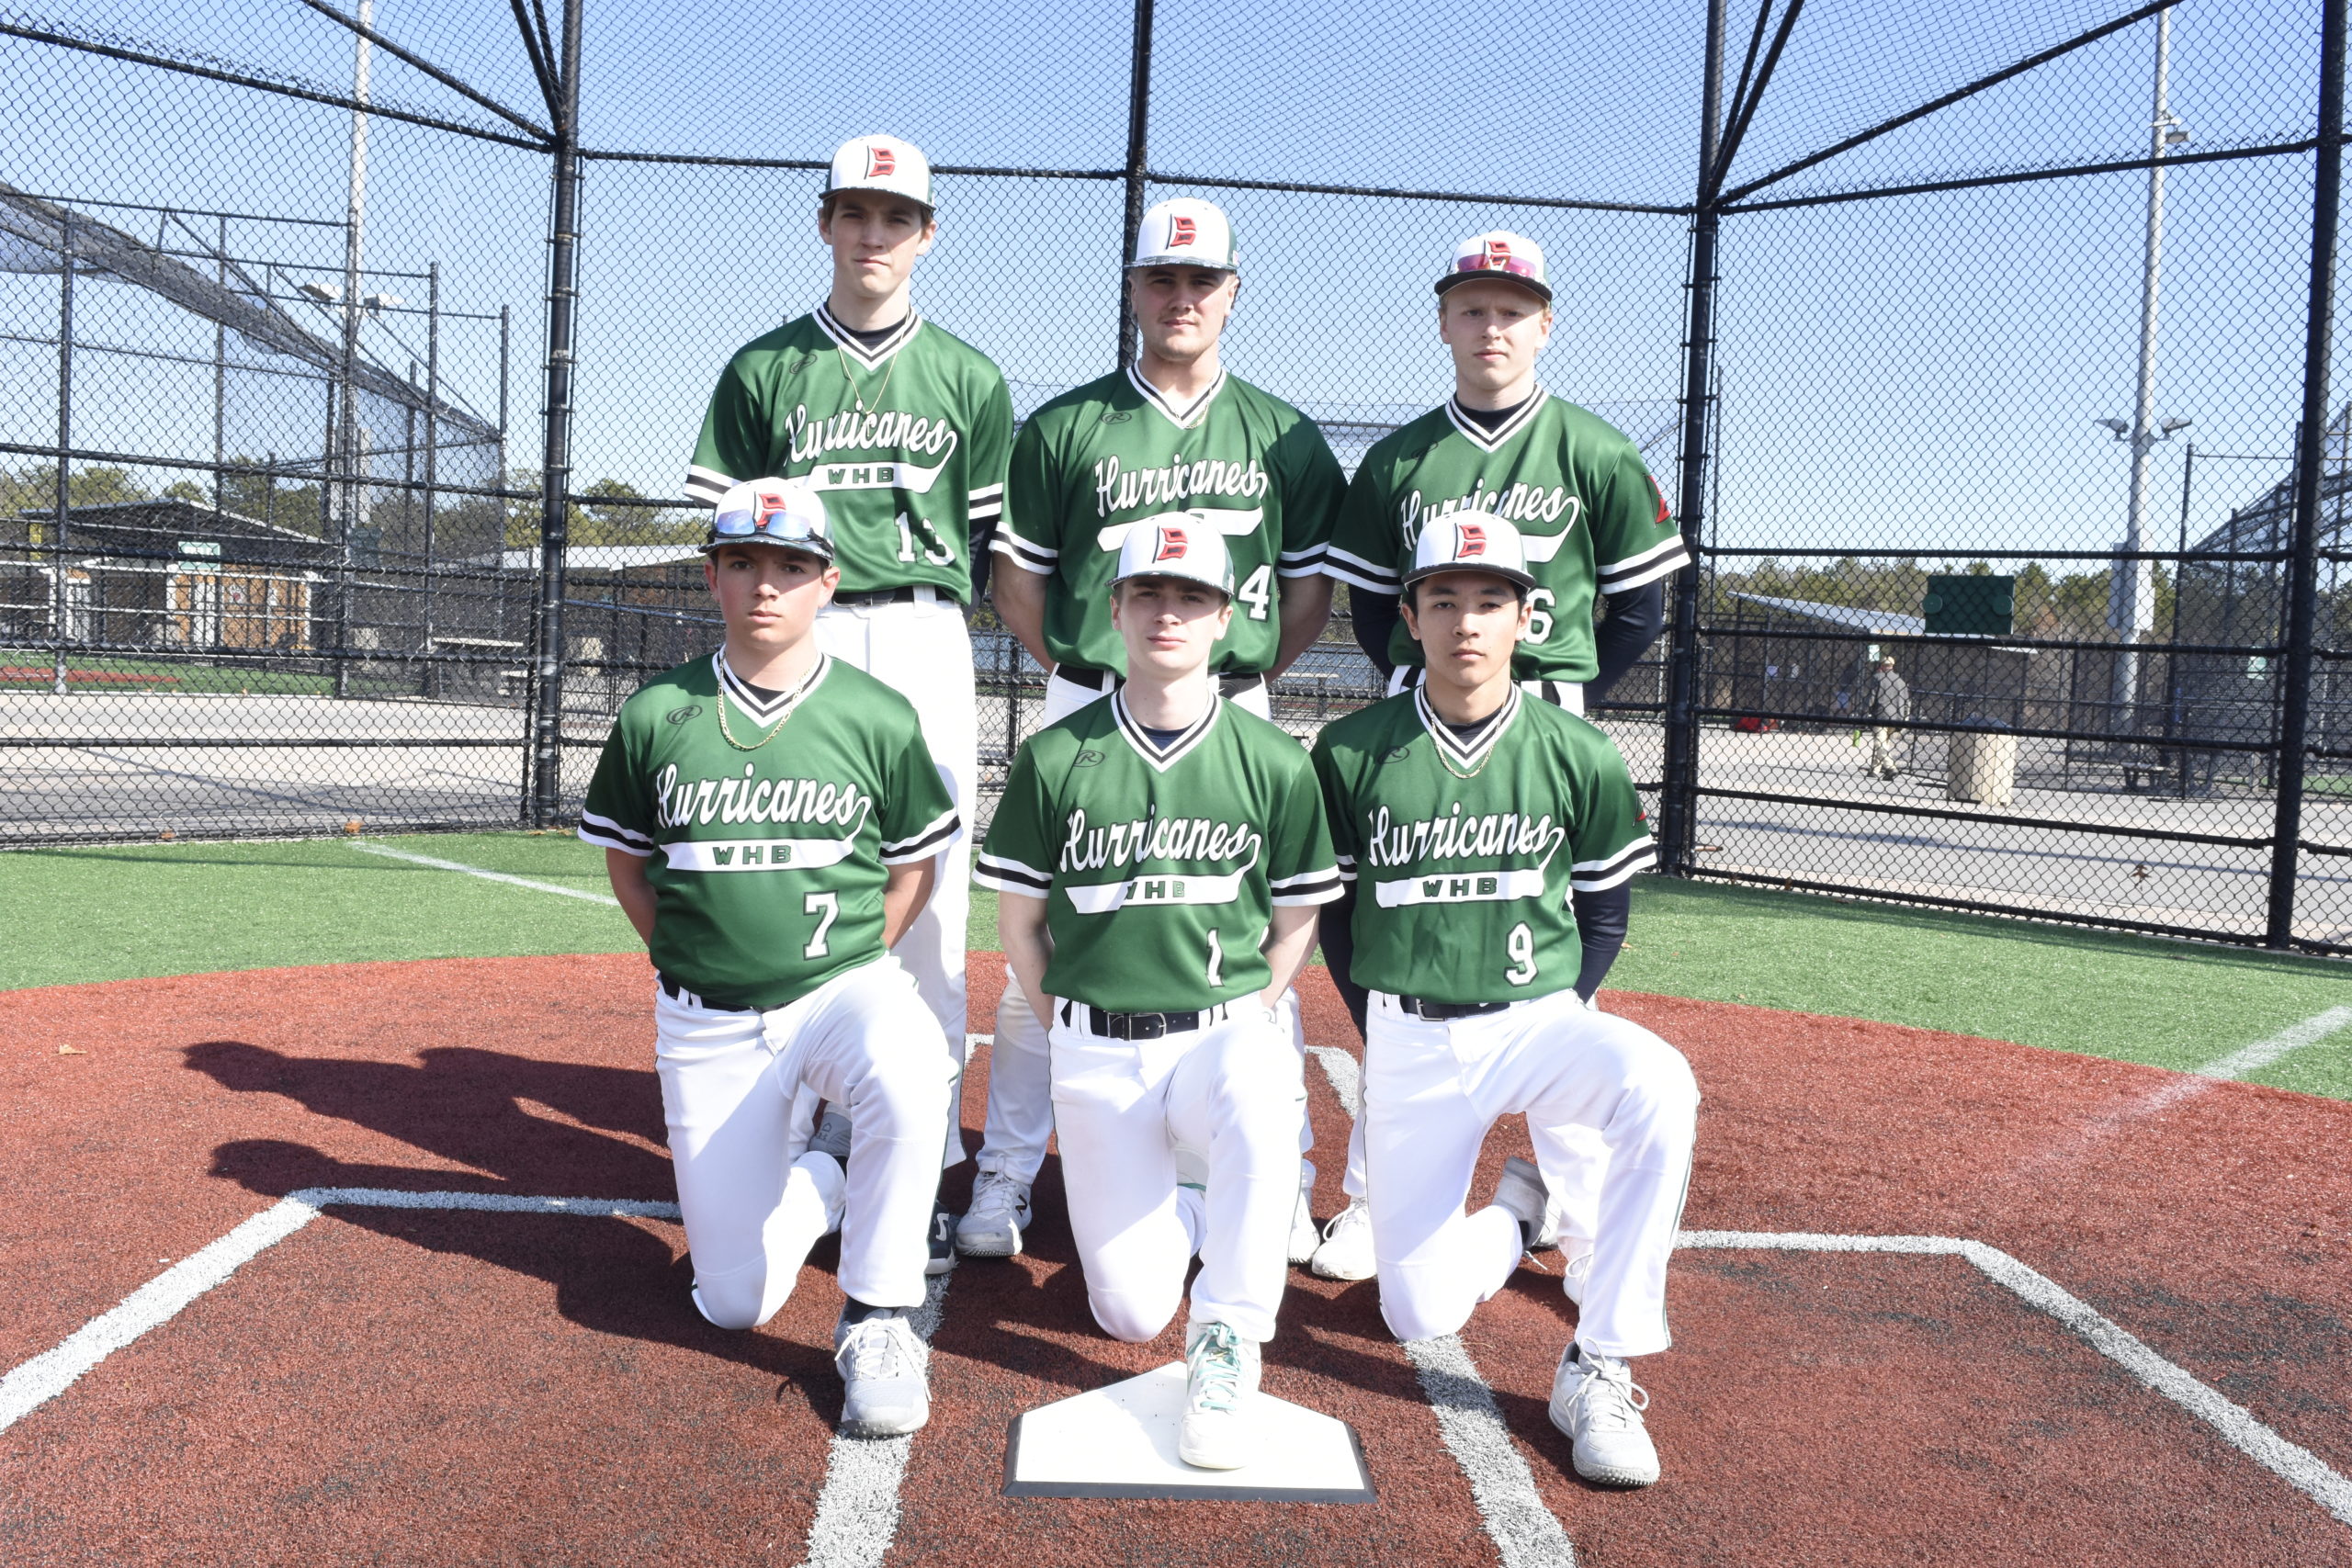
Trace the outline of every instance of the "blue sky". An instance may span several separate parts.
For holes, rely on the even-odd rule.
[[[2145,179],[2134,174],[1732,217],[1723,246],[1721,542],[1783,546],[2100,548],[2120,534],[2128,457],[2089,421],[2131,412]],[[1455,7],[1167,0],[1159,10],[1151,161],[1162,172],[1674,204],[1691,187],[1702,3],[1541,5],[1467,27]],[[1118,1],[763,8],[589,0],[582,84],[591,147],[820,159],[844,136],[888,128],[942,162],[1107,169],[1124,157],[1129,6]],[[1674,216],[1214,191],[1237,219],[1246,280],[1227,353],[1237,371],[1315,409],[1426,407],[1448,389],[1427,287],[1455,237],[1490,226],[1521,229],[1546,244],[1562,299],[1545,383],[1576,400],[1631,405],[1677,392],[1685,223]],[[594,163],[583,213],[579,471],[665,492],[677,481],[709,383],[731,347],[814,302],[826,283],[808,173]],[[346,114],[8,39],[0,49],[0,178],[46,193],[334,219],[344,207]],[[2286,454],[2298,399],[2311,159],[2302,156],[2177,169],[2170,176],[2158,402],[2207,450]],[[1027,400],[1110,367],[1121,191],[1101,182],[942,178],[942,242],[918,277],[918,308],[996,356]],[[1971,9],[1922,0],[1810,0],[1734,171],[1736,184],[2131,7],[2074,0]],[[405,271],[439,260],[451,305],[515,313],[516,460],[535,451],[548,166],[537,156],[378,119],[371,129],[369,259]],[[2154,24],[2148,22],[1789,182],[1787,194],[2134,153],[2144,144]],[[2316,85],[2316,8],[2294,0],[2183,0],[2175,25],[2173,104],[2202,150],[2308,133]],[[52,0],[54,16],[336,85],[349,80],[348,36],[296,5]],[[187,372],[87,356],[81,438],[209,453],[209,389]],[[537,88],[499,9],[458,0],[379,0],[376,25],[519,109],[538,114]],[[85,326],[115,341],[210,343],[119,284],[85,288]],[[0,344],[7,440],[45,441],[51,372],[40,350]],[[2192,535],[2284,472],[2283,464],[2201,464]],[[469,328],[447,342],[448,377],[477,408],[495,402],[495,338]],[[0,332],[48,331],[56,279],[0,276]],[[287,262],[339,265],[338,234],[254,223],[238,236]],[[495,125],[444,89],[379,54],[382,98]],[[2181,441],[2157,457],[2158,536],[2177,525]]]

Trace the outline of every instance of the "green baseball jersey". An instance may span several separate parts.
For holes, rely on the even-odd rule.
[[[1523,536],[1528,572],[1535,579],[1530,632],[1513,659],[1517,677],[1585,682],[1599,673],[1592,617],[1594,599],[1635,589],[1688,565],[1690,558],[1669,509],[1632,440],[1592,413],[1538,389],[1528,403],[1493,433],[1477,424],[1454,399],[1392,433],[1372,447],[1355,475],[1326,555],[1326,573],[1368,592],[1395,595],[1424,522],[1465,508],[1487,510],[1512,523]],[[1426,660],[1401,622],[1390,643],[1393,662],[1419,667]]]
[[[811,478],[823,492],[844,593],[927,584],[962,604],[970,598],[970,540],[992,532],[999,518],[1013,420],[1009,392],[998,367],[967,344],[912,313],[890,337],[871,349],[820,307],[746,345],[730,358],[712,396],[688,472],[686,493],[714,504],[731,484],[763,477]]]
[[[1355,885],[1351,978],[1370,989],[1455,1005],[1518,1000],[1572,987],[1583,957],[1570,894],[1608,890],[1655,862],[1654,845],[1625,763],[1608,737],[1586,720],[1513,688],[1501,709],[1465,741],[1436,716],[1422,688],[1374,705],[1327,726],[1313,749],[1342,876]]]
[[[975,866],[975,880],[1005,895],[1047,899],[1046,925],[1054,947],[1045,978],[1048,994],[1121,1012],[1198,1010],[1265,988],[1272,974],[1261,950],[1275,907],[1317,905],[1339,897],[1341,886],[1312,768],[1295,738],[1219,698],[1196,723],[1160,744],[1130,717],[1120,692],[1036,733],[1022,747]]]
[[[588,788],[578,834],[588,842],[649,860],[648,877],[659,899],[650,953],[656,968],[716,1008],[768,1009],[785,1006],[837,976],[883,955],[885,868],[937,856],[961,826],[910,702],[858,669],[825,656],[796,692],[762,696],[734,676],[721,653],[684,664],[650,681],[624,703]]]
[[[991,548],[1016,567],[1050,579],[1043,635],[1056,662],[1125,674],[1125,648],[1111,620],[1107,593],[1126,531],[1189,516],[1215,527],[1225,536],[1237,586],[1234,619],[1211,659],[1219,672],[1257,673],[1272,668],[1280,644],[1277,580],[1317,575],[1347,482],[1318,426],[1290,405],[1226,373],[1187,408],[1179,408],[1130,367],[1046,402],[1025,423],[1013,445],[1003,513]]]

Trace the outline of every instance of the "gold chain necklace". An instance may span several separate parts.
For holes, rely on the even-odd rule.
[[[765,736],[748,745],[735,739],[728,724],[725,685],[723,680],[718,686],[717,695],[717,713],[722,735],[729,746],[740,751],[757,751],[775,739],[797,711],[797,705],[814,683],[813,676],[787,699],[784,711]]]
[[[849,357],[845,345],[836,342],[837,359],[858,412],[862,414],[868,411],[849,367]],[[878,409],[895,370],[897,355],[894,351],[887,364],[884,376],[876,394],[876,404]],[[843,326],[842,330],[846,333],[850,330]]]

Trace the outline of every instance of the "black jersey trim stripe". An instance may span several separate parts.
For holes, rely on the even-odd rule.
[[[974,883],[1000,891],[1040,898],[1049,897],[1052,887],[1051,878],[1020,863],[983,853],[975,858],[973,874]]]
[[[832,315],[827,304],[820,302],[811,313],[819,327],[844,355],[869,369],[877,368],[914,338],[923,320],[911,310],[898,329],[879,344],[870,349]]]
[[[1599,860],[1572,863],[1571,871],[1577,873],[1606,873],[1614,869],[1622,863],[1632,857],[1653,853],[1656,841],[1650,835],[1645,834],[1630,841],[1623,848],[1611,855]]]
[[[1319,542],[1299,549],[1280,551],[1277,558],[1278,562],[1285,564],[1301,564],[1318,561],[1324,558],[1328,548],[1328,544]]]
[[[1597,579],[1600,591],[1605,594],[1640,586],[1688,563],[1690,558],[1683,539],[1678,535],[1645,551],[1597,569]]]
[[[908,839],[879,845],[884,863],[890,864],[932,858],[960,830],[961,823],[957,811],[952,807],[941,817]]]
[[[582,826],[593,825],[605,834],[633,845],[640,846],[650,851],[655,845],[651,837],[607,817],[583,809],[582,816]]]
[[[1021,549],[1018,541],[1010,541],[1010,536],[1000,529],[992,537],[989,547],[991,553],[1003,557],[1012,564],[1027,572],[1037,575],[1051,575],[1056,568],[1051,564],[1040,564]]]
[[[1271,897],[1272,906],[1279,908],[1310,907],[1333,902],[1344,895],[1343,878],[1335,869],[1317,874],[1319,879],[1303,886],[1295,879],[1281,886],[1285,890],[1273,893]]]
[[[1326,574],[1374,592],[1396,594],[1401,591],[1399,574],[1395,569],[1385,567],[1332,545],[1327,545],[1321,570]]]
[[[1126,710],[1124,689],[1112,694],[1113,710],[1119,730],[1131,748],[1156,772],[1163,772],[1198,747],[1214,728],[1225,701],[1214,696],[1198,720],[1172,739],[1165,749],[1159,747]]]
[[[974,488],[969,493],[971,500],[977,502],[1000,498],[1005,487],[1003,481],[998,481],[993,483]]]
[[[1327,866],[1299,873],[1288,877],[1277,879],[1269,879],[1268,885],[1271,889],[1276,891],[1291,891],[1301,885],[1326,881],[1335,874],[1335,867]]]
[[[729,666],[722,648],[712,655],[713,667],[724,695],[734,700],[754,721],[763,724],[775,722],[815,689],[831,665],[831,656],[820,654],[815,666],[797,687],[768,698],[752,692]]]
[[[1217,378],[1188,405],[1180,408],[1165,394],[1143,378],[1137,366],[1131,362],[1125,368],[1131,384],[1146,402],[1178,428],[1189,430],[1200,423],[1229,379],[1229,373],[1221,369]]]
[[[1518,714],[1524,694],[1516,684],[1510,687],[1503,704],[1473,736],[1462,739],[1435,712],[1430,702],[1425,684],[1413,687],[1416,712],[1433,742],[1444,757],[1462,766],[1482,765]]]
[[[989,548],[992,552],[1008,556],[1017,564],[1035,573],[1048,574],[1056,570],[1059,552],[1057,548],[1038,544],[1016,535],[1006,523],[1000,521],[991,534]]]
[[[1527,428],[1549,400],[1549,394],[1539,386],[1534,389],[1526,401],[1505,423],[1491,433],[1465,412],[1457,397],[1450,397],[1443,407],[1449,421],[1456,431],[1483,451],[1495,453]]]
[[[649,858],[655,852],[651,849],[616,836],[611,836],[594,827],[584,819],[577,830],[577,836],[586,842],[623,852],[637,858]]]
[[[1656,856],[1654,840],[1645,836],[1609,863],[1610,869],[1587,874],[1577,869],[1572,869],[1570,886],[1572,891],[1589,893],[1606,891],[1623,884],[1637,873],[1655,864]]]
[[[684,490],[688,498],[715,504],[736,481],[719,471],[690,464]]]

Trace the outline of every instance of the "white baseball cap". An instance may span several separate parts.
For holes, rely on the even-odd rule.
[[[909,141],[887,135],[870,135],[847,141],[836,152],[829,170],[825,188],[826,195],[846,190],[874,190],[902,196],[930,209],[933,206],[931,185],[931,167],[924,154]]]
[[[1148,210],[1140,222],[1133,266],[1191,265],[1238,273],[1238,252],[1229,220],[1221,209],[1206,200],[1186,197],[1163,201]]]
[[[800,551],[831,564],[836,557],[822,494],[810,479],[765,477],[730,486],[719,500],[703,551],[707,555],[729,544],[760,544]]]
[[[1235,591],[1232,569],[1223,536],[1213,525],[1190,513],[1172,513],[1130,525],[1122,546],[1112,586],[1140,577],[1170,577],[1195,581],[1213,588],[1230,598]]]
[[[1447,273],[1435,283],[1435,291],[1441,296],[1458,285],[1483,277],[1499,278],[1527,288],[1548,305],[1554,297],[1547,280],[1544,258],[1539,244],[1524,236],[1503,231],[1493,231],[1465,238],[1456,245]]]
[[[1412,561],[1402,575],[1404,587],[1424,578],[1451,570],[1472,571],[1498,576],[1525,588],[1534,587],[1534,578],[1527,571],[1522,536],[1514,525],[1487,511],[1464,509],[1425,524],[1416,543]]]

